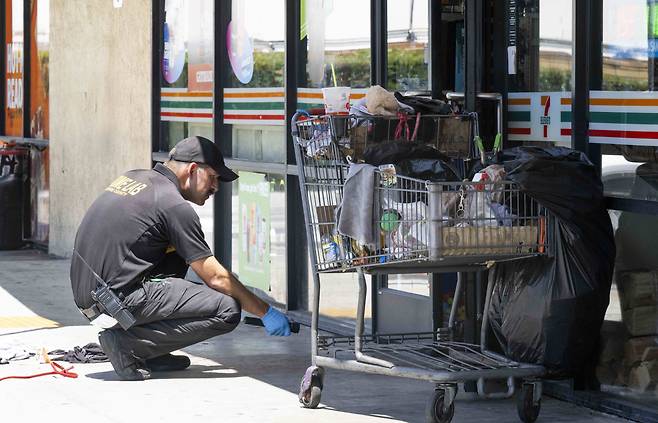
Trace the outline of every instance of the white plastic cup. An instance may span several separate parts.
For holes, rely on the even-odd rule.
[[[349,114],[350,105],[349,101],[350,99],[351,87],[325,87],[327,88],[322,88],[323,98],[325,109],[325,113],[329,115],[345,115]]]

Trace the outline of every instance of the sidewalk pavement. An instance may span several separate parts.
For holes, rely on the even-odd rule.
[[[181,352],[191,357],[192,366],[186,371],[156,374],[154,379],[142,382],[119,381],[109,363],[91,364],[75,364],[73,369],[80,377],[73,379],[60,376],[47,376],[24,380],[8,379],[0,382],[0,399],[3,421],[21,422],[40,421],[151,422],[336,422],[423,422],[425,406],[432,392],[433,386],[426,382],[328,369],[320,407],[314,410],[301,408],[297,398],[300,379],[310,362],[310,330],[303,328],[300,333],[285,339],[266,336],[261,328],[241,324],[234,332],[187,348]],[[68,279],[69,261],[50,257],[37,251],[0,252],[0,348],[21,348],[29,351],[62,349],[69,350],[97,340],[97,329],[89,325],[74,306]],[[482,400],[460,390],[456,400],[454,422],[518,422],[514,400]],[[619,422],[623,420],[544,396],[539,422]],[[50,367],[34,357],[0,366],[0,378],[10,375],[26,375],[49,371]]]

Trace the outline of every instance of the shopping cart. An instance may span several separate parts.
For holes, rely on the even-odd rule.
[[[379,131],[386,138],[396,123],[396,118],[384,119],[380,123],[360,117],[312,117],[300,111],[293,118],[292,127],[314,283],[312,306],[312,362],[301,381],[299,398],[304,407],[315,408],[319,404],[324,381],[324,368],[330,368],[426,380],[437,384],[427,408],[428,420],[434,422],[450,422],[454,412],[454,400],[459,382],[475,381],[481,397],[510,397],[515,393],[517,380],[521,381],[517,405],[519,416],[523,422],[533,422],[539,414],[542,385],[539,379],[544,373],[544,367],[514,361],[486,349],[486,332],[493,288],[493,282],[487,287],[479,345],[456,341],[456,313],[463,285],[459,277],[447,328],[428,333],[364,335],[366,288],[365,274],[388,274],[481,271],[497,261],[522,259],[550,253],[552,242],[548,228],[553,218],[547,210],[509,181],[449,182],[431,182],[399,175],[386,166],[372,170],[372,195],[366,194],[367,200],[351,198],[348,176],[351,165],[378,141],[376,137],[364,135]],[[358,302],[354,337],[320,336],[318,332],[320,273],[356,272],[358,276]],[[363,208],[363,204],[372,209],[373,238],[367,246],[338,232],[337,213],[346,213],[345,207]],[[491,379],[507,380],[507,392],[487,394],[485,381]],[[453,116],[432,116],[433,120],[454,119]]]

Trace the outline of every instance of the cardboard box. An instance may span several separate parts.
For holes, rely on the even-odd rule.
[[[623,310],[641,306],[654,306],[658,304],[658,271],[634,271],[620,272],[616,274],[616,281],[619,293],[621,306]]]
[[[641,307],[636,307],[628,309],[622,309],[622,319],[630,334],[634,337],[638,337],[658,334],[658,306],[645,306]]]
[[[647,336],[643,337],[639,337],[629,338],[624,345],[624,361],[630,365],[634,365],[639,362],[646,361],[658,360],[658,337],[652,336]]]
[[[437,122],[438,127],[437,146],[438,150],[450,157],[469,157],[471,143],[472,143],[471,129],[472,123],[469,119],[455,118],[440,118]]]
[[[332,236],[336,229],[335,210],[337,206],[333,205],[327,206],[317,206],[316,208],[317,220],[320,237],[327,235]]]
[[[652,361],[643,361],[633,366],[628,373],[628,386],[633,389],[643,392],[655,386],[658,379],[658,362],[654,360]]]
[[[443,241],[440,254],[444,256],[477,255],[485,255],[492,254],[497,255],[527,253],[535,253],[538,249],[538,228],[534,226],[519,226],[513,227],[491,226],[471,226],[467,227],[445,227],[441,228]]]
[[[374,141],[368,139],[368,125],[363,125],[350,128],[349,132],[350,138],[349,145],[349,149],[346,149],[343,153],[345,156],[349,155],[355,163],[363,160],[363,153],[369,145],[374,143]]]

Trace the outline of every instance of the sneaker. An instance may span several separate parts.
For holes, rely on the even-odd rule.
[[[150,371],[144,367],[143,363],[130,354],[121,351],[118,336],[112,328],[99,332],[99,341],[103,351],[109,359],[115,371],[121,380],[145,380],[150,378]]]
[[[166,354],[164,355],[145,360],[145,365],[150,371],[155,372],[177,371],[185,369],[190,366],[190,360],[187,356],[179,355]]]

